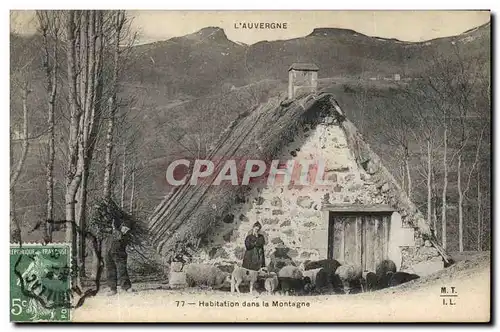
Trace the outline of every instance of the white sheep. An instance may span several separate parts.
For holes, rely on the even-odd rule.
[[[195,264],[191,264],[185,265],[183,270],[186,275],[186,279],[188,286],[192,287],[195,286],[206,286],[210,288],[220,288],[230,284],[230,274],[222,271],[218,268],[214,266],[210,265],[202,264]]]
[[[278,277],[283,278],[289,278],[298,279],[302,279],[303,277],[302,271],[297,267],[290,265],[286,266],[284,266],[278,273]]]

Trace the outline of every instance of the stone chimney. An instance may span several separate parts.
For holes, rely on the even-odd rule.
[[[315,93],[317,89],[317,85],[318,73],[319,68],[315,64],[311,63],[293,63],[289,68],[289,79],[288,98],[292,99],[299,95],[304,94]]]

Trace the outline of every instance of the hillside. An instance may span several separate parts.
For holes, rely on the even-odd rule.
[[[383,38],[369,37],[351,30],[332,28],[317,28],[309,35],[299,38],[281,41],[265,41],[250,45],[237,44],[229,40],[221,28],[205,28],[193,34],[164,41],[134,47],[134,59],[127,76],[126,82],[141,85],[163,85],[169,95],[186,94],[196,96],[221,90],[224,83],[237,86],[264,79],[287,80],[287,67],[294,62],[314,62],[320,67],[320,77],[335,77],[339,76],[364,77],[391,76],[397,72],[403,77],[416,77],[423,71],[434,55],[453,53],[453,43],[467,48],[467,57],[489,57],[490,33],[490,23],[456,36],[415,43]]]
[[[294,62],[315,62],[319,68],[320,87],[333,92],[342,107],[395,174],[399,171],[392,148],[381,141],[379,132],[390,129],[381,121],[376,121],[381,102],[404,84],[383,79],[399,73],[403,79],[421,77],[436,56],[452,59],[457,45],[464,60],[477,59],[482,71],[490,72],[490,23],[456,36],[415,43],[366,36],[351,30],[328,28],[317,28],[310,35],[290,40],[261,42],[251,45],[238,44],[229,40],[223,30],[215,27],[205,28],[195,33],[149,44],[134,46],[122,78],[121,97],[134,102],[126,108],[133,132],[134,158],[138,164],[136,191],[137,209],[145,218],[159,202],[166,191],[164,173],[167,165],[175,158],[195,155],[202,156],[224,128],[239,114],[251,110],[269,97],[286,93],[287,67]],[[25,37],[11,35],[11,65],[12,83],[16,81],[21,69],[31,68],[30,133],[43,134],[45,122],[44,104],[44,78],[39,54],[40,40],[37,36]],[[27,171],[20,178],[18,206],[21,217],[27,228],[44,210],[44,171],[40,166],[44,161],[44,148],[41,142],[34,141],[29,151]],[[56,182],[56,214],[62,215],[63,179],[66,156],[57,149]],[[19,126],[21,116],[20,91],[16,84],[11,84],[11,120],[13,129]],[[100,192],[101,152],[97,151],[97,160],[90,190],[97,196]],[[55,119],[62,128],[66,128],[65,101],[61,95]],[[416,190],[415,199],[422,206],[425,202],[425,183],[415,183]],[[419,147],[414,145],[413,172],[419,177],[417,166],[422,162]],[[67,132],[63,129],[57,133],[59,142],[63,142]],[[450,199],[454,201],[457,195],[453,190],[455,184],[450,184]],[[62,54],[61,76],[64,80],[64,54]],[[485,189],[489,190],[487,173]],[[19,145],[13,144],[15,154]],[[394,108],[394,112],[406,111]],[[116,161],[122,162],[119,154]],[[485,220],[485,230],[489,227]]]

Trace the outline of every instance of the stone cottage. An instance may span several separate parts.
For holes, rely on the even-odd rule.
[[[345,263],[361,265],[363,269],[373,271],[377,263],[384,259],[391,259],[397,264],[398,269],[424,275],[441,268],[452,260],[439,244],[423,216],[408,198],[397,182],[343,112],[331,94],[313,92],[288,100],[271,99],[253,111],[241,115],[224,131],[211,152],[211,160],[218,160],[244,157],[248,159],[295,161],[322,160],[324,164],[324,174],[327,184],[302,185],[293,183],[282,185],[259,183],[247,185],[211,185],[212,178],[198,185],[183,185],[170,192],[155,210],[149,222],[153,243],[160,256],[167,262],[177,251],[188,250],[195,253],[194,260],[228,267],[241,262],[244,252],[244,240],[255,221],[261,222],[266,240],[265,253],[268,258],[278,244],[284,245],[290,249],[289,254],[297,263],[306,260],[333,258]],[[222,162],[214,167],[221,170]]]

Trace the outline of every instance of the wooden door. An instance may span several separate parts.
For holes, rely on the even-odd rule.
[[[389,235],[389,226],[390,215],[382,213],[330,213],[328,257],[335,259],[345,264],[349,264],[361,266],[363,270],[374,271],[377,264],[382,260],[387,259]]]

